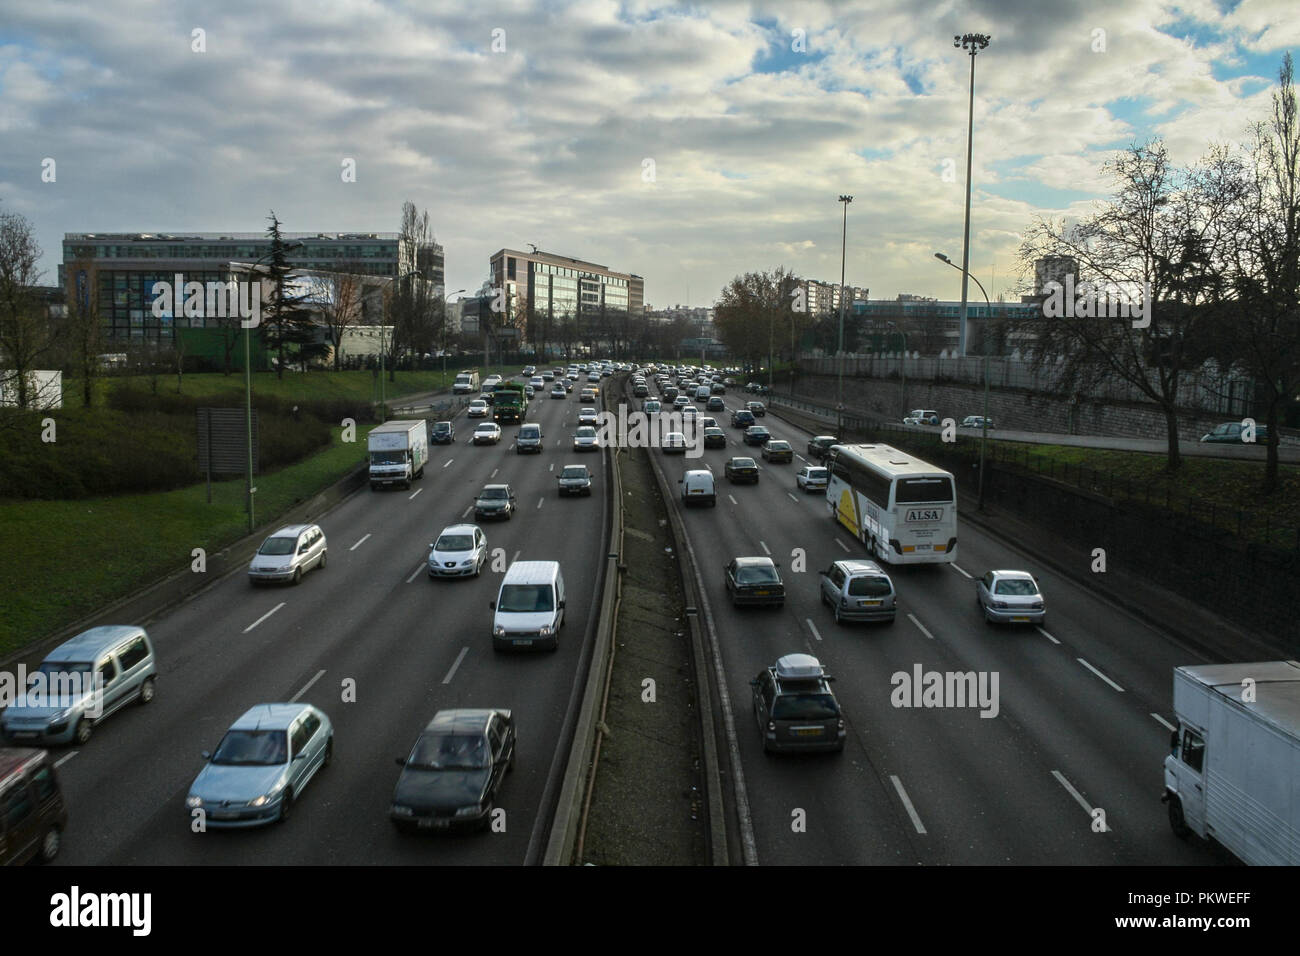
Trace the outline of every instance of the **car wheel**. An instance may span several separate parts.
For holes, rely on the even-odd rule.
[[[331,764],[333,757],[333,738],[332,734],[327,740],[324,757],[322,763],[322,767],[328,766]]]
[[[92,736],[93,728],[93,722],[90,718],[82,717],[77,724],[74,733],[74,737],[77,744],[82,745],[86,744]]]
[[[37,863],[44,864],[52,862],[57,856],[61,847],[61,832],[58,827],[51,826],[44,834],[41,841],[40,850],[36,858]]]
[[[294,797],[292,788],[286,788],[281,799],[281,810],[276,822],[284,823],[289,819],[292,813]]]
[[[1185,839],[1191,834],[1191,830],[1186,824],[1181,802],[1178,797],[1170,795],[1168,801],[1168,814],[1171,827],[1175,835],[1180,839]]]
[[[301,567],[297,567],[299,568],[295,568],[294,573],[292,579],[292,583],[297,586],[300,583],[302,574]]]
[[[137,700],[139,704],[144,705],[150,703],[154,697],[155,689],[155,678],[149,677],[142,683]]]
[[[322,552],[318,565],[318,569],[325,569],[327,562],[327,552]]]

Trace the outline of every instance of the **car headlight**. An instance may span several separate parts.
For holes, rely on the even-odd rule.
[[[414,812],[412,808],[394,803],[391,808],[391,812],[396,815],[403,816],[413,816]]]
[[[538,632],[540,636],[547,636],[551,634],[551,630],[550,626],[541,626]]]
[[[191,794],[186,798],[186,806],[190,808],[196,808],[201,807],[203,802],[201,797]]]
[[[478,805],[460,807],[456,812],[456,817],[467,817],[479,815],[481,812],[481,807]]]
[[[472,557],[461,562],[461,567],[468,567],[474,563],[474,558]]]
[[[496,626],[493,630],[494,636],[500,637],[505,635],[505,630],[503,626]]]
[[[249,802],[249,806],[254,807],[260,807],[265,805],[270,798],[269,795],[264,794]]]

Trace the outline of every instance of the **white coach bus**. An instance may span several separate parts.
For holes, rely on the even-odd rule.
[[[957,521],[954,475],[927,463],[910,454],[884,444],[841,444],[831,447],[825,461],[830,473],[827,491],[827,503],[831,516],[856,536],[866,547],[872,557],[892,564],[929,563],[950,563],[956,561]]]

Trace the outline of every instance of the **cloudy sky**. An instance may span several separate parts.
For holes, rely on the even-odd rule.
[[[644,275],[650,305],[711,304],[731,276],[784,265],[804,276],[839,281],[841,192],[855,196],[848,215],[848,281],[884,298],[905,292],[957,298],[961,275],[931,258],[936,250],[961,261],[969,57],[953,46],[954,33],[990,33],[993,43],[977,58],[971,268],[994,296],[1016,287],[1018,236],[1036,216],[1083,212],[1108,189],[1099,167],[1112,150],[1159,135],[1178,162],[1193,162],[1212,140],[1243,141],[1248,120],[1265,118],[1283,53],[1300,46],[1300,18],[1293,0],[1066,0],[662,3],[651,0],[448,2],[437,0],[226,0],[211,2],[0,0],[0,204],[32,219],[44,252],[45,282],[53,284],[65,231],[259,231],[272,207],[288,231],[396,231],[404,199],[428,209],[446,253],[448,290],[479,287],[495,249],[528,245]],[[46,159],[54,159],[55,182],[41,181]],[[343,181],[347,161],[355,162],[355,182]]]

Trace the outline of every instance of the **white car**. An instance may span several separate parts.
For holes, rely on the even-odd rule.
[[[431,550],[427,558],[429,578],[480,575],[487,558],[486,537],[481,529],[471,524],[460,524],[444,528],[435,541],[429,545]]]
[[[1045,602],[1037,581],[1029,572],[1014,570],[991,570],[976,581],[977,603],[987,623],[1017,623],[1040,624],[1045,620]]]
[[[796,475],[797,486],[805,492],[815,491],[825,492],[828,485],[829,472],[828,468],[819,466],[804,466]]]
[[[475,429],[472,439],[472,443],[476,445],[500,442],[502,433],[500,426],[495,423],[488,422],[480,425]]]
[[[594,407],[584,407],[579,410],[578,419],[578,425],[595,425],[598,421],[598,413]]]
[[[295,584],[299,583],[304,572],[316,568],[325,568],[327,559],[327,545],[325,535],[318,525],[292,525],[283,527],[267,538],[252,558],[248,570],[250,583],[290,581]]]
[[[470,403],[467,412],[467,416],[471,418],[482,418],[488,416],[488,406],[485,400],[478,399]]]
[[[591,426],[582,426],[577,429],[573,441],[573,448],[575,452],[584,451],[597,451],[600,447],[596,429]]]
[[[663,436],[661,443],[661,448],[664,454],[684,454],[686,449],[686,441],[684,433],[680,432],[669,432]]]

